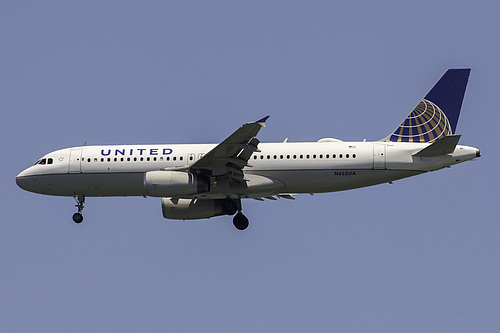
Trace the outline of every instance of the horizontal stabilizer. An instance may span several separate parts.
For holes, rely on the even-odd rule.
[[[423,149],[413,155],[419,157],[432,157],[444,155],[449,154],[454,152],[455,148],[458,143],[461,136],[459,135],[448,135],[435,142]]]

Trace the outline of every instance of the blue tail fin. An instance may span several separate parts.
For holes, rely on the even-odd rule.
[[[396,130],[384,140],[395,142],[434,142],[445,136],[454,134],[456,128],[470,71],[470,69],[449,69],[445,73],[432,88]]]

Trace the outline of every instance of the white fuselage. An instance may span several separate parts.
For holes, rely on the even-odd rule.
[[[383,183],[446,167],[478,157],[479,152],[476,148],[457,145],[453,153],[435,157],[417,157],[412,155],[428,146],[428,143],[364,142],[334,142],[260,143],[258,147],[260,151],[253,154],[244,170],[249,186],[244,188],[231,188],[231,195],[242,198],[297,193],[314,193],[340,191]],[[217,145],[213,144],[173,144],[171,145],[147,145],[85,146],[62,149],[47,154],[35,165],[28,168],[18,175],[16,181],[21,188],[33,192],[50,195],[63,196],[72,196],[79,195],[100,197],[109,196],[156,196],[146,189],[146,172],[165,169],[186,169]],[[223,198],[227,195],[213,183],[207,192],[186,196],[190,198]],[[263,181],[271,179],[271,183]]]

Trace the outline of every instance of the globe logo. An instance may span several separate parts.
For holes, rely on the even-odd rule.
[[[452,133],[451,126],[445,114],[437,105],[430,101],[423,99],[390,137],[387,141],[400,142],[427,142],[432,143],[447,135],[451,135]]]

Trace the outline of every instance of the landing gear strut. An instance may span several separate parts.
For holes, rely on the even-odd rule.
[[[78,212],[74,214],[73,215],[73,221],[76,223],[80,223],[83,221],[83,217],[81,213],[84,207],[85,197],[86,196],[80,195],[76,196],[74,196],[74,197],[77,202],[78,203],[74,206],[78,208]]]
[[[227,197],[222,204],[222,208],[225,214],[232,215],[236,214],[233,219],[233,223],[235,227],[239,230],[245,230],[249,226],[249,222],[245,215],[242,214],[241,199],[235,200],[229,197]]]
[[[244,230],[249,226],[249,222],[246,216],[242,214],[242,212],[241,199],[233,200],[229,198],[226,200],[230,200],[234,203],[234,207],[235,209],[233,213],[233,214],[237,212],[233,219],[233,225],[239,230]]]

